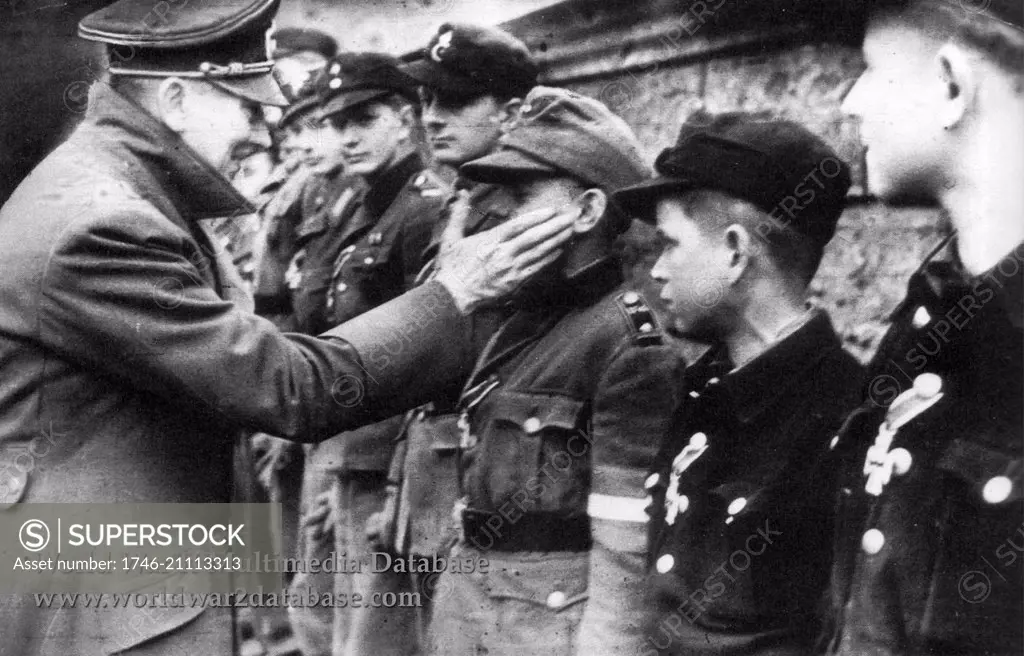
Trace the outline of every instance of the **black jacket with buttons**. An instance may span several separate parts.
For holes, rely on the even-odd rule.
[[[645,628],[644,654],[806,654],[820,627],[817,610],[829,573],[835,463],[829,444],[845,413],[856,403],[862,367],[843,349],[826,314],[817,311],[799,328],[734,372],[723,347],[711,350],[686,371],[683,400],[648,483],[652,492],[650,612]]]
[[[830,654],[1021,654],[1024,650],[1022,563],[1024,556],[1024,502],[1022,498],[1022,362],[1023,243],[987,274],[969,280],[952,262],[929,261],[911,278],[906,298],[893,314],[893,323],[871,366],[864,403],[848,420],[839,445],[847,460],[839,497],[841,519],[831,594],[831,618],[822,643]],[[909,398],[911,409],[889,445],[867,458],[884,422],[893,422]],[[901,466],[870,494],[864,466],[869,459],[888,467],[898,454]],[[934,404],[915,402],[911,390],[929,381],[942,384]]]

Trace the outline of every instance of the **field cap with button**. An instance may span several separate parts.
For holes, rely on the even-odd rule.
[[[656,178],[615,192],[614,197],[626,212],[650,223],[655,223],[654,204],[667,193],[701,189],[721,191],[751,203],[778,221],[824,245],[833,235],[851,183],[849,168],[825,142],[797,123],[741,112],[714,114],[699,112],[690,117],[682,127],[676,145],[662,150],[655,162]]]
[[[518,119],[510,130],[500,138],[498,147],[493,153],[463,165],[460,174],[472,180],[502,184],[511,184],[533,175],[564,175],[609,192],[619,188],[637,183],[649,177],[650,171],[643,159],[637,138],[627,124],[599,101],[567,90],[540,86],[534,88],[524,100]]]
[[[273,58],[277,59],[294,55],[301,52],[308,51],[317,53],[327,59],[334,57],[337,53],[338,47],[336,40],[328,34],[314,29],[299,27],[286,27],[277,29],[273,33],[274,48],[272,54]]]
[[[538,68],[524,43],[499,29],[460,23],[444,23],[417,59],[403,66],[403,70],[420,84],[433,90],[458,96],[473,97],[491,94],[508,97],[523,97],[537,82]]]
[[[107,7],[88,15],[79,22],[78,35],[85,39],[106,44],[111,75],[146,77],[174,77],[202,79],[233,95],[261,104],[283,106],[287,104],[272,74],[273,64],[269,56],[269,33],[280,0],[207,0],[199,6],[175,5],[164,0],[120,0]]]
[[[323,90],[319,115],[322,119],[375,99],[396,93],[408,98],[412,103],[416,101],[416,83],[399,70],[399,61],[394,58],[380,53],[343,53],[328,63],[325,86]]]
[[[281,89],[291,101],[283,113],[278,123],[278,127],[283,128],[305,116],[316,113],[323,97],[323,92],[326,88],[326,69],[322,68],[310,72],[301,82],[300,86],[294,88],[288,84],[282,84]]]

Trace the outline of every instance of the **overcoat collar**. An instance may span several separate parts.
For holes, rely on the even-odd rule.
[[[241,215],[254,212],[255,208],[218,172],[206,162],[173,131],[132,100],[118,93],[106,83],[98,82],[92,86],[85,121],[102,130],[114,131],[110,143],[118,143],[135,155],[161,188],[156,195],[168,198],[178,213],[188,221]]]

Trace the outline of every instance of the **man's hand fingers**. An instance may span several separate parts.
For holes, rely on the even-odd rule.
[[[514,216],[499,226],[493,229],[493,234],[497,241],[508,241],[523,234],[531,229],[548,224],[558,212],[558,208],[545,207]]]
[[[546,248],[557,247],[565,243],[572,234],[572,226],[577,216],[571,212],[550,216],[542,222],[517,233],[515,237],[503,239],[514,255],[537,247],[543,243]]]

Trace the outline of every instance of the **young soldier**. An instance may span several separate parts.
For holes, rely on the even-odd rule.
[[[444,24],[436,32],[420,58],[402,69],[420,84],[425,132],[437,163],[454,169],[493,150],[504,131],[514,122],[522,99],[536,83],[537,68],[524,44],[498,29],[462,24]],[[458,444],[457,417],[448,405],[438,402],[413,413],[392,463],[391,478],[396,485],[390,488],[388,504],[371,533],[382,548],[422,555],[446,553],[454,538],[450,511],[455,499],[455,450]],[[383,571],[376,576],[375,590],[418,589],[425,604],[419,609],[367,608],[358,610],[355,632],[347,653],[351,656],[412,652],[426,643],[425,632],[429,624],[431,593],[421,576]],[[451,197],[433,234],[422,264],[421,282],[430,278],[442,231],[454,211],[470,234],[504,222],[516,205],[505,187],[458,178],[455,183],[461,195]],[[475,338],[484,342],[495,326],[500,313],[490,312],[475,315]]]
[[[451,560],[488,565],[460,572],[451,567],[441,574],[436,586],[446,592],[435,601],[433,647],[437,654],[494,653],[571,654],[586,598],[591,538],[587,507],[591,479],[592,447],[656,440],[666,429],[674,402],[673,383],[678,361],[671,347],[664,344],[654,316],[638,293],[623,289],[621,264],[611,254],[612,243],[629,223],[609,202],[608,190],[642,181],[649,174],[631,129],[598,101],[566,91],[538,86],[525,98],[518,123],[501,139],[499,151],[463,166],[460,172],[471,179],[508,185],[522,212],[550,205],[574,216],[576,237],[563,258],[525,286],[512,302],[513,315],[503,322],[481,353],[460,398],[460,499],[456,510],[462,533]]]
[[[849,459],[839,494],[840,513],[826,650],[835,654],[1019,654],[1024,650],[1021,564],[1022,470],[1022,258],[1024,254],[1024,199],[1019,189],[1024,170],[1024,41],[1021,3],[995,0],[978,4],[923,1],[877,3],[868,23],[863,49],[867,67],[844,101],[844,109],[861,120],[869,187],[886,200],[936,200],[948,214],[954,233],[911,278],[906,298],[893,313],[891,327],[871,365],[864,404],[847,421],[836,448]]]
[[[467,373],[449,354],[450,339],[468,334],[466,315],[488,299],[504,295],[555,258],[570,229],[569,218],[539,214],[518,217],[493,230],[446,245],[435,280],[318,338],[284,333],[233,301],[238,282],[230,262],[213,250],[198,223],[249,206],[219,173],[237,145],[252,140],[251,104],[284,103],[270,73],[266,36],[277,8],[276,0],[210,0],[188,11],[168,12],[159,0],[120,0],[82,19],[80,35],[106,45],[110,76],[92,87],[84,122],[24,180],[0,212],[0,362],[5,363],[0,398],[0,508],[6,514],[31,513],[32,503],[226,503],[232,499],[234,446],[244,432],[258,430],[296,440],[316,441],[427,402],[431,396],[411,383],[431,389],[458,383]],[[232,654],[235,613],[228,608],[45,608],[25,596],[0,598],[0,654],[26,656],[128,652],[158,654]],[[364,391],[357,405],[331,394],[339,380]],[[46,466],[26,466],[24,456],[45,440]],[[401,342],[401,354],[388,354],[387,343]]]
[[[807,654],[817,633],[819,597],[827,582],[831,551],[826,536],[832,524],[834,471],[829,443],[844,414],[854,405],[862,368],[844,351],[826,313],[806,307],[806,291],[842,211],[850,181],[847,167],[826,144],[797,124],[737,113],[694,117],[683,126],[676,145],[661,152],[656,163],[659,178],[615,194],[625,207],[656,224],[665,247],[652,271],[677,333],[713,345],[709,351],[686,370],[680,405],[647,484],[654,499],[651,523],[651,575],[634,589],[625,614],[597,617],[584,641],[586,654]],[[814,196],[791,216],[783,211],[787,197],[807,190],[806,178],[815,175]],[[641,591],[649,592],[646,604],[637,603]]]
[[[302,224],[298,238],[313,238],[297,257],[304,257],[303,294],[312,301],[307,312],[297,298],[297,315],[307,318],[312,333],[344,322],[401,294],[411,285],[448,191],[441,179],[425,168],[412,140],[417,123],[415,84],[398,70],[396,59],[375,53],[345,53],[330,63],[317,116],[339,147],[333,155],[336,166],[345,168],[345,176],[358,178],[362,183],[358,191],[349,190]],[[401,416],[394,419],[340,435],[307,451],[304,531],[307,538],[307,557],[323,558],[334,551],[352,560],[371,562],[365,531],[366,518],[381,507],[392,448],[401,425]],[[332,636],[322,653],[339,653],[350,634],[351,607],[297,611],[293,616],[319,613],[334,626],[320,627]],[[314,580],[347,597],[358,593],[369,599],[366,571],[343,575],[297,576],[295,585],[302,589]]]

